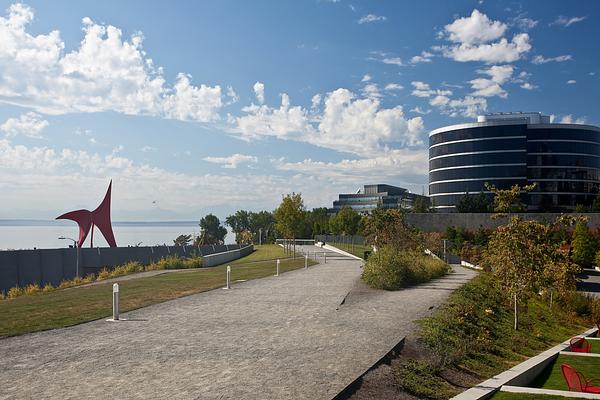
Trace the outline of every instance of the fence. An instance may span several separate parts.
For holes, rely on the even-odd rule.
[[[365,245],[365,240],[363,236],[355,235],[316,235],[314,239],[318,242],[331,243],[341,243],[351,245]]]
[[[49,283],[55,286],[59,284],[62,280],[71,279],[76,276],[77,261],[77,248],[63,248],[61,249],[47,249],[0,251],[0,291],[5,291],[14,286],[23,286],[35,283],[42,285]],[[233,250],[240,250],[241,246],[237,245],[204,245],[202,246],[172,246],[85,248],[80,248],[80,275],[84,276],[88,274],[97,273],[103,268],[111,268],[132,261],[149,264],[169,255],[176,255],[182,257],[197,255],[205,257],[217,253],[229,252]]]

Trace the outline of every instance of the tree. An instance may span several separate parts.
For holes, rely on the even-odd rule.
[[[421,234],[413,227],[406,223],[402,211],[395,209],[375,209],[371,214],[364,218],[362,223],[363,227],[363,233],[366,237],[369,243],[379,248],[385,245],[390,245],[400,250],[415,250],[424,247],[424,242]]]
[[[478,195],[470,195],[467,191],[456,206],[458,212],[463,213],[486,213],[490,211],[490,202],[488,198],[482,190]]]
[[[208,214],[200,220],[201,235],[198,238],[198,244],[223,244],[227,233],[227,229],[222,226],[218,218],[212,214]]]
[[[320,208],[314,208],[306,213],[304,232],[304,236],[310,238],[315,238],[316,235],[321,235],[329,233],[329,224],[330,218],[328,214],[328,210],[325,206]]]
[[[274,217],[272,213],[268,211],[262,211],[255,213],[250,213],[250,229],[252,233],[257,237],[255,242],[260,243],[273,243],[275,240],[275,231],[274,227],[275,223]],[[259,241],[258,235],[262,235]]]
[[[591,212],[600,212],[600,192],[598,192],[595,197],[592,204],[591,208]]]
[[[252,233],[248,230],[244,230],[237,235],[236,236],[238,245],[239,244],[248,244],[252,243],[253,237]]]
[[[302,231],[305,214],[306,213],[302,198],[300,193],[293,193],[287,195],[282,198],[282,201],[278,208],[274,211],[275,227],[286,239],[292,239],[294,248],[294,256],[295,254],[295,240]]]
[[[181,234],[183,235],[180,235],[173,241],[175,246],[185,246],[189,245],[192,240],[192,235],[190,234],[184,235],[186,234]]]
[[[572,246],[572,258],[575,263],[582,267],[587,268],[591,267],[594,263],[595,255],[598,249],[598,242],[596,238],[589,229],[585,220],[581,220],[577,222],[573,235]]]
[[[331,217],[329,223],[330,230],[335,234],[350,235],[355,235],[358,231],[360,226],[361,218],[360,214],[359,214],[350,207],[342,207],[338,212],[338,213]]]
[[[518,304],[543,289],[556,289],[563,292],[574,288],[576,274],[580,269],[569,260],[568,253],[561,247],[562,243],[555,240],[554,231],[562,225],[572,221],[561,218],[551,225],[536,221],[526,221],[514,216],[507,225],[498,227],[491,237],[482,259],[482,265],[496,276],[505,291],[509,294],[514,305],[514,329],[518,330]]]
[[[426,213],[430,212],[430,207],[429,203],[426,199],[425,197],[419,196],[417,197],[416,197],[413,204],[412,211],[414,213]]]
[[[521,201],[521,193],[527,193],[533,190],[537,186],[535,183],[521,187],[517,184],[513,185],[510,189],[499,189],[489,183],[485,183],[485,188],[494,194],[493,205],[493,211],[497,213],[511,213],[526,212],[526,206]]]
[[[248,211],[242,210],[238,210],[235,214],[227,217],[226,216],[225,223],[232,228],[231,229],[236,235],[236,240],[237,244],[242,243],[240,236],[240,233],[251,230],[251,225],[250,221],[251,219],[251,215]]]

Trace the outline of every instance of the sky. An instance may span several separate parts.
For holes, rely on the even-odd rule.
[[[427,194],[428,132],[442,126],[472,121],[480,113],[535,110],[552,116],[553,121],[599,125],[600,83],[600,2],[582,1],[365,1],[341,0],[263,1],[36,1],[20,3],[0,1],[0,219],[50,219],[72,209],[97,207],[111,179],[113,183],[113,220],[197,220],[209,212],[222,218],[238,210],[274,210],[286,193],[301,192],[307,208],[330,206],[339,193],[353,193],[364,184],[387,183]]]

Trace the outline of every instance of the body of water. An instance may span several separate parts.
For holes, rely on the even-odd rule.
[[[68,237],[78,239],[78,228],[75,223],[67,221],[42,221],[20,220],[0,220],[0,250],[12,249],[55,248],[67,247],[73,243],[69,240],[60,240],[59,237]],[[175,238],[182,234],[190,234],[196,237],[199,233],[199,226],[197,221],[176,221],[174,222],[113,222],[113,229],[118,246],[132,246],[139,245],[144,246],[168,244],[172,245]],[[99,230],[95,227],[94,238],[94,247],[106,247],[107,244]],[[84,246],[89,247],[90,236],[89,234]]]

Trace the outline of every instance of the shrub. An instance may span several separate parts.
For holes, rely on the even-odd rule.
[[[7,298],[12,299],[13,299],[22,295],[23,295],[24,291],[24,289],[18,286],[16,286],[11,288],[10,288],[7,294]]]
[[[384,246],[369,258],[363,271],[362,278],[369,286],[380,289],[391,290],[396,290],[411,285],[427,281],[443,275],[448,272],[448,267],[444,262],[434,258],[417,252],[405,251],[399,251],[390,246]]]
[[[41,290],[40,286],[36,283],[28,285],[24,289],[24,294],[26,295],[30,295],[35,294],[41,291]]]
[[[598,249],[598,242],[594,235],[590,231],[586,222],[580,221],[576,225],[573,235],[572,246],[572,260],[574,262],[582,267],[591,267],[594,261],[594,258]]]
[[[55,289],[52,285],[53,284],[48,283],[43,287],[42,291],[45,292],[49,292]]]
[[[111,275],[111,270],[110,272],[107,268],[103,268],[98,274],[96,280],[104,280],[109,279]]]
[[[4,300],[6,297],[5,293],[2,291],[0,291],[0,300]]]
[[[459,390],[455,388],[446,381],[438,376],[432,366],[425,361],[410,359],[401,362],[395,370],[395,378],[401,389],[419,397],[419,398],[438,399],[442,400],[450,398],[458,394]]]

